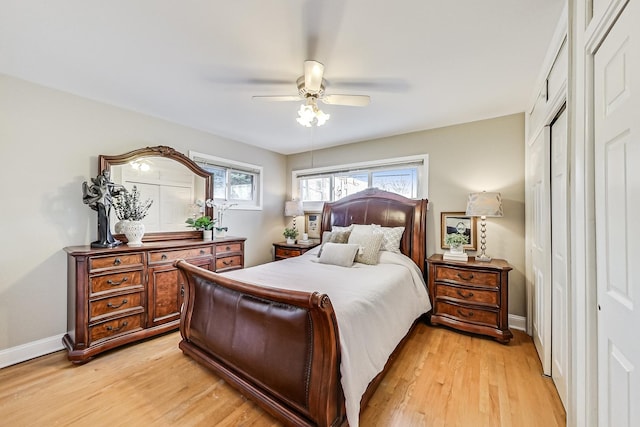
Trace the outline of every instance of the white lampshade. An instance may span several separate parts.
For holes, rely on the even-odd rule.
[[[304,212],[303,205],[302,201],[297,200],[294,200],[290,201],[286,201],[285,206],[285,210],[284,215],[288,217],[292,217],[304,215]]]
[[[466,215],[472,216],[501,217],[503,216],[503,210],[501,194],[497,192],[481,192],[477,193],[469,193],[466,210]]]

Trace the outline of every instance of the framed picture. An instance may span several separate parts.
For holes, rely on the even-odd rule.
[[[464,212],[441,212],[441,248],[449,249],[449,245],[445,244],[445,238],[447,234],[461,233],[469,237],[469,243],[462,246],[466,250],[477,250],[477,236],[476,229],[477,217],[466,216]]]
[[[320,239],[321,213],[307,212],[305,215],[305,228],[309,238],[312,239]]]

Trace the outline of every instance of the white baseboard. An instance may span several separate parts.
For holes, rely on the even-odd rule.
[[[513,329],[520,330],[526,332],[526,317],[515,315],[509,314],[508,317],[509,327]]]
[[[3,350],[0,350],[0,368],[2,368],[22,362],[63,349],[62,340],[64,334],[53,336]]]

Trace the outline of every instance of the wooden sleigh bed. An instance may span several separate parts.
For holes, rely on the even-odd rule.
[[[179,345],[184,353],[215,372],[286,425],[305,426],[348,426],[344,392],[341,380],[341,347],[339,330],[333,303],[326,293],[280,289],[277,282],[270,287],[263,287],[198,268],[179,260],[176,265],[182,270],[187,280],[180,326],[182,340]],[[322,215],[321,230],[330,230],[335,226],[347,226],[351,224],[375,224],[385,227],[405,227],[400,244],[400,251],[409,258],[424,272],[427,204],[427,200],[413,200],[372,188],[332,203],[325,204]],[[380,373],[370,382],[360,401],[360,409],[364,407],[404,342],[404,337],[399,342]],[[289,260],[275,262],[284,264]]]

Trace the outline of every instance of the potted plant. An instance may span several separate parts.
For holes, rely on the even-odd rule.
[[[459,233],[450,233],[445,236],[445,244],[450,245],[450,252],[455,253],[464,253],[463,245],[469,243],[469,237],[463,234]]]
[[[144,224],[140,221],[147,216],[149,209],[154,201],[149,198],[144,201],[141,200],[141,195],[136,186],[134,185],[131,191],[124,191],[118,194],[113,200],[113,205],[117,218],[121,221],[114,227],[116,232],[123,232],[127,238],[129,246],[138,246],[142,245],[142,240],[145,230]]]
[[[287,244],[294,244],[295,242],[295,238],[296,238],[298,234],[298,230],[295,228],[285,228],[284,232],[283,233],[284,237],[286,238]]]
[[[225,211],[238,204],[234,203],[230,204],[226,202],[220,203],[212,203],[215,209],[218,224],[215,228],[215,238],[222,238],[226,236],[226,232],[228,231],[228,227],[222,225]]]
[[[212,240],[213,229],[215,225],[216,220],[208,216],[204,215],[198,218],[189,218],[185,221],[188,227],[192,227],[199,231],[203,231],[203,240]]]

